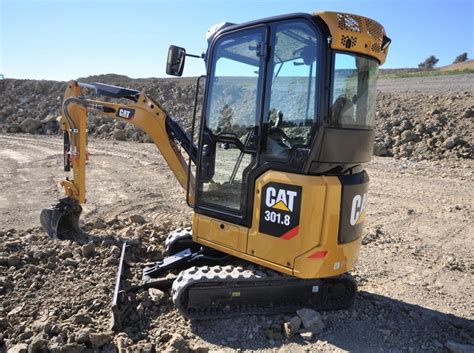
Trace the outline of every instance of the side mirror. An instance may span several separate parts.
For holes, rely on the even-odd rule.
[[[169,48],[167,60],[166,73],[173,76],[182,76],[185,61],[186,49],[172,45]]]

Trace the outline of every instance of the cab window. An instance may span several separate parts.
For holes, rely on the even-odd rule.
[[[336,128],[367,129],[372,129],[374,125],[374,121],[376,98],[376,83],[378,72],[378,62],[374,59],[346,53],[335,53],[335,60],[331,112],[332,126]]]
[[[224,35],[217,41],[213,54],[213,63],[209,80],[209,88],[210,92],[201,139],[202,147],[198,188],[198,202],[210,208],[223,208],[230,212],[243,214],[246,210],[245,199],[247,188],[245,183],[251,170],[255,167],[257,148],[257,135],[260,118],[261,85],[263,77],[265,29],[261,27],[233,34]]]
[[[268,112],[264,118],[264,129],[265,135],[262,153],[263,160],[287,160],[293,150],[307,146],[310,142],[312,129],[316,114],[316,102],[317,48],[318,43],[316,31],[308,24],[302,21],[279,23],[273,32],[274,49],[270,60],[269,71],[270,88]]]

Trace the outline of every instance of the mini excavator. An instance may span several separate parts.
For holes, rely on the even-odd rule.
[[[191,229],[172,231],[166,240],[167,257],[143,270],[144,285],[171,288],[172,299],[181,314],[191,319],[207,319],[247,314],[288,313],[304,306],[322,310],[342,309],[352,304],[358,286],[348,273],[357,261],[361,245],[369,179],[364,167],[371,159],[373,147],[376,86],[379,65],[384,63],[390,42],[383,27],[374,20],[346,13],[321,12],[313,14],[290,14],[241,24],[223,23],[212,27],[207,33],[208,49],[202,56],[187,54],[184,48],[173,46],[169,48],[166,71],[168,75],[182,76],[186,56],[203,58],[207,74],[197,79],[191,132],[187,131],[151,97],[143,92],[99,83],[69,82],[64,97],[60,122],[64,135],[64,168],[70,175],[61,183],[66,196],[55,205],[42,211],[41,224],[50,237],[62,240],[67,233],[80,232],[79,219],[85,197],[87,142],[86,118],[88,111],[132,124],[142,129],[153,141],[186,193],[187,204],[194,209]],[[121,292],[120,278],[126,249],[123,245],[113,303],[116,309]],[[84,91],[107,98],[103,101],[86,98]],[[200,84],[205,79],[203,101],[198,102]],[[202,112],[197,119],[198,103],[202,104]]]

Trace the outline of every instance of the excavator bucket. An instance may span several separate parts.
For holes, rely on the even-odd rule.
[[[66,237],[76,235],[82,233],[79,227],[79,220],[82,210],[82,208],[77,200],[67,197],[66,198],[60,199],[58,203],[48,208],[43,209],[40,215],[40,220],[43,230],[53,239],[57,239],[62,240],[68,238]]]

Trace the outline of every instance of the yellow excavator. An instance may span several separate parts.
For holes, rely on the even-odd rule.
[[[172,231],[166,241],[167,258],[143,270],[144,286],[171,287],[173,302],[184,316],[195,320],[246,314],[289,312],[304,306],[324,310],[345,308],[354,301],[357,285],[348,273],[357,261],[361,245],[369,179],[364,167],[371,159],[373,147],[376,86],[379,65],[384,63],[391,40],[386,36],[384,28],[376,21],[357,15],[332,12],[321,12],[313,14],[293,14],[263,19],[243,24],[222,23],[211,28],[207,33],[208,47],[203,55],[188,55],[183,47],[171,46],[168,53],[166,73],[175,76],[182,76],[186,56],[202,58],[206,65],[206,74],[197,80],[191,131],[186,131],[154,99],[143,92],[99,83],[68,82],[62,107],[61,126],[64,133],[64,169],[71,174],[61,183],[66,196],[55,205],[41,211],[41,225],[52,238],[60,239],[79,230],[80,204],[86,202],[87,113],[91,112],[132,124],[142,129],[154,142],[184,190],[188,204],[194,211],[191,229]],[[126,247],[124,243],[113,304],[116,309],[125,289],[121,288],[120,279]],[[86,98],[85,91],[108,98],[104,101]],[[203,102],[198,102],[199,88],[205,79]],[[197,116],[197,103],[202,104],[202,112]]]

